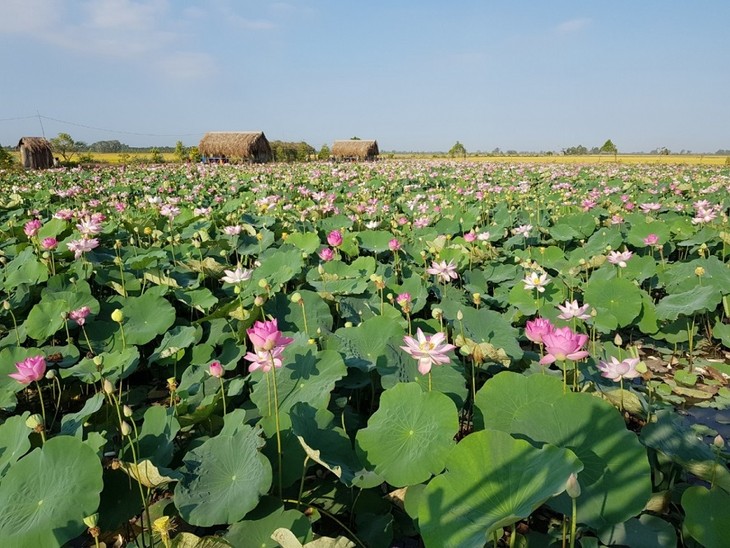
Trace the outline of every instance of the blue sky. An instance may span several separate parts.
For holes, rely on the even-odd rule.
[[[377,139],[382,150],[446,151],[459,139],[468,150],[556,151],[574,145],[599,146],[610,137],[621,151],[648,151],[657,147],[702,152],[730,149],[730,37],[730,3],[724,0],[502,1],[291,0],[283,2],[234,0],[4,0],[0,1],[0,49],[3,53],[0,92],[0,145],[15,144],[22,135],[41,135],[41,121],[47,138],[64,131],[85,142],[116,139],[134,146],[196,144],[205,131],[263,130],[270,140],[306,141],[316,147],[354,136]]]

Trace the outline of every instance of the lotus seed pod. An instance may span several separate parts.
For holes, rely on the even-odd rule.
[[[89,516],[83,518],[83,521],[85,525],[89,528],[93,528],[97,526],[98,522],[99,515],[100,514],[96,513]]]
[[[111,313],[111,318],[114,322],[118,323],[122,323],[124,319],[124,315],[121,309],[116,309]]]
[[[435,319],[439,319],[444,316],[443,315],[443,311],[441,308],[435,307],[432,310],[432,317]]]
[[[258,281],[258,286],[263,289],[267,288],[268,284],[266,279],[264,278],[263,278]]]
[[[574,499],[580,496],[581,492],[581,489],[575,473],[571,473],[566,483],[566,491],[570,497]]]
[[[297,304],[301,302],[302,301],[302,297],[300,293],[298,292],[296,292],[291,295],[291,302]]]
[[[41,414],[36,413],[31,415],[26,419],[25,423],[29,428],[33,430],[37,430],[38,428],[43,426],[43,419]]]

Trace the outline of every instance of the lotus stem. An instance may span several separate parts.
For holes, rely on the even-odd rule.
[[[45,428],[47,423],[46,416],[46,412],[42,392],[40,385],[38,381],[34,381],[38,391],[42,414],[43,422],[42,428],[39,431],[43,442],[45,445],[46,439],[45,432]]]
[[[273,356],[271,356],[272,366],[271,370],[272,375],[274,398],[274,406],[275,422],[277,446],[278,470],[278,485],[279,497],[282,498],[282,447],[280,429],[279,404],[278,401],[278,390],[276,378],[276,368],[273,362]]]
[[[570,548],[575,548],[575,543],[577,531],[577,497],[571,497],[572,505],[571,527],[570,542]]]

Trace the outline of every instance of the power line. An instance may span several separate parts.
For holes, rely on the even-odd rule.
[[[189,137],[201,135],[203,132],[180,134],[162,134],[135,132],[108,129],[59,119],[38,114],[37,115],[20,117],[0,119],[0,122],[24,120],[37,118],[39,121],[42,119],[59,123],[87,129],[115,134],[151,137]]]

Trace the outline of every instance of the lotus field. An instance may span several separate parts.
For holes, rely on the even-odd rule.
[[[376,163],[108,168],[0,174],[0,285],[0,538],[5,547],[97,546],[178,547],[412,547],[553,546],[726,547],[730,536],[730,479],[727,438],[730,369],[729,168],[722,166],[636,166],[383,161]]]

